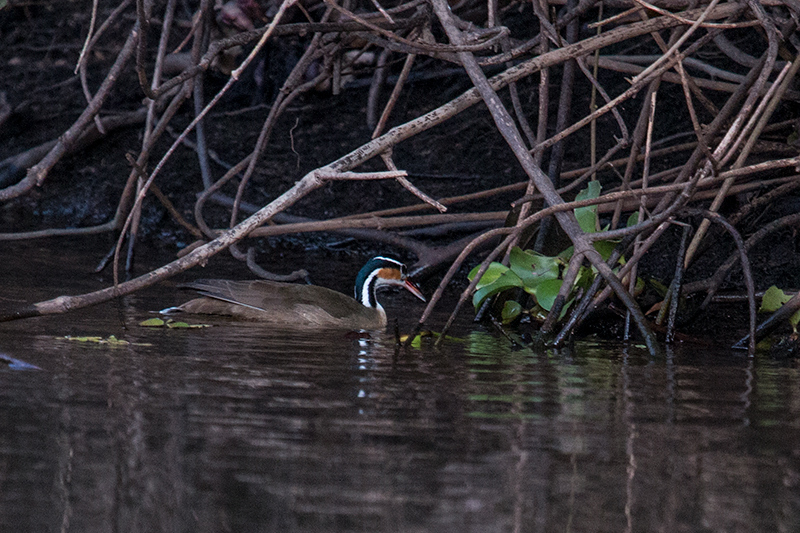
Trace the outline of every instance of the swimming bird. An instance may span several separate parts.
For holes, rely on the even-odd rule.
[[[381,288],[394,286],[403,287],[423,301],[425,298],[419,287],[408,278],[407,267],[394,259],[378,256],[367,262],[357,275],[355,286],[355,299],[324,287],[257,280],[251,281],[199,280],[181,286],[197,290],[203,297],[191,300],[178,307],[165,310],[202,314],[225,315],[287,327],[343,328],[357,330],[376,330],[385,328],[387,321],[386,313],[376,298],[376,292]]]

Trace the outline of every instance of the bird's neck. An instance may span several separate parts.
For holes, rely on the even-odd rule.
[[[377,269],[367,275],[363,282],[357,285],[355,297],[360,303],[366,307],[376,309],[383,312],[383,308],[377,300],[376,295],[376,290],[380,281]]]

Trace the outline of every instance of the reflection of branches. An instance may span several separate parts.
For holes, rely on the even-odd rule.
[[[712,212],[730,195],[760,189],[768,199],[797,187],[795,150],[763,143],[772,111],[786,99],[798,99],[788,86],[800,61],[777,64],[781,41],[794,30],[778,7],[713,1],[700,9],[685,9],[676,2],[611,1],[603,6],[635,8],[621,17],[614,13],[599,22],[604,33],[581,39],[577,29],[595,2],[571,2],[561,17],[551,21],[546,4],[533,3],[525,31],[503,25],[503,14],[493,3],[484,20],[467,19],[471,1],[450,9],[443,0],[409,2],[357,12],[327,0],[313,8],[303,7],[308,22],[292,21],[294,0],[285,0],[263,28],[255,17],[246,31],[232,31],[216,20],[211,1],[203,0],[193,23],[175,24],[176,1],[157,7],[151,0],[136,1],[136,19],[104,81],[92,96],[87,80],[88,58],[99,40],[130,6],[133,0],[123,0],[87,38],[77,65],[88,104],[81,116],[58,140],[0,162],[0,183],[22,167],[30,167],[24,179],[0,191],[0,200],[10,200],[41,186],[55,164],[79,145],[108,133],[110,123],[99,114],[132,56],[141,91],[148,97],[145,126],[112,222],[91,228],[0,234],[0,240],[119,230],[116,254],[128,238],[130,264],[140,208],[150,188],[194,128],[203,184],[194,206],[195,223],[207,241],[174,261],[141,277],[89,295],[59,298],[37,304],[21,314],[50,314],[94,303],[144,287],[202,262],[246,237],[261,238],[312,231],[334,232],[407,249],[418,256],[418,267],[426,272],[458,255],[422,317],[425,321],[453,275],[472,252],[494,245],[482,264],[508,255],[511,244],[548,214],[553,216],[576,250],[564,276],[570,280],[586,260],[600,273],[596,287],[584,293],[579,309],[595,307],[613,291],[626,304],[653,354],[659,350],[639,306],[621,281],[659,237],[682,207],[713,198]],[[270,157],[267,148],[290,103],[330,83],[338,92],[349,56],[378,57],[366,107],[374,139],[308,174],[264,206],[246,205],[245,198],[260,165]],[[434,198],[409,171],[394,148],[482,103],[528,181],[496,184],[447,198]],[[280,85],[253,145],[219,177],[213,174],[208,132],[219,126],[210,112],[269,43],[305,36],[303,53]],[[362,213],[343,213],[317,220],[283,212],[329,181],[346,182],[354,195],[364,180],[395,180],[403,189],[403,197],[421,202]],[[443,75],[417,59],[463,68],[475,88],[403,122],[396,103],[416,74]],[[592,176],[601,176],[605,194],[589,202],[602,214],[613,213],[610,230],[584,234],[573,215],[572,195]],[[617,123],[600,145],[600,161],[588,167],[562,171],[588,123]],[[205,103],[203,74],[221,63],[222,54],[232,54],[236,47],[249,47],[249,54],[233,69],[224,87]],[[638,238],[640,244],[617,274],[593,248],[597,240]],[[192,40],[192,51],[173,78],[162,79],[168,43]],[[746,56],[725,37],[729,29],[765,37],[760,59]],[[507,203],[509,193],[518,195],[519,216],[510,228],[495,228],[508,214],[499,207],[463,211],[490,198]],[[680,102],[689,117],[677,133],[652,96],[658,90],[660,102]],[[443,244],[429,244],[421,233],[399,234],[396,230],[423,226],[458,231]],[[204,210],[209,200],[225,204],[228,229],[219,229]],[[750,70],[744,75],[704,53],[713,41],[721,52]],[[583,88],[592,86],[606,102],[598,109],[581,113]],[[391,69],[404,64],[380,116],[380,94]],[[591,53],[624,43],[643,54],[590,57]],[[192,121],[178,132],[175,119],[190,96],[195,106]],[[259,275],[265,274],[255,260],[252,246],[231,251]],[[160,38],[152,67],[146,34],[160,19]],[[690,135],[691,144],[657,144],[662,131]],[[572,284],[564,283],[545,330],[551,330]],[[549,93],[555,87],[560,97],[555,131],[548,117]],[[152,191],[182,226],[195,230],[156,188]],[[157,152],[157,141],[172,126],[177,134],[167,151]],[[629,228],[618,227],[623,213],[639,210],[640,222]],[[637,75],[621,90],[611,82],[615,71]],[[769,203],[756,201],[743,209],[739,219]],[[372,160],[383,164],[385,171],[359,167]],[[538,99],[540,109],[530,113],[525,103]],[[791,121],[773,127],[784,137]],[[589,72],[589,64],[606,70],[601,77]],[[506,109],[505,88],[509,89],[513,115]],[[571,76],[569,64],[577,66],[585,76]],[[560,81],[547,69],[564,68]],[[687,255],[701,243],[702,227]],[[631,134],[625,117],[637,117]],[[223,188],[236,189],[224,203]],[[390,116],[401,122],[386,131]],[[547,161],[551,177],[540,169]],[[467,231],[480,233],[463,241]],[[573,312],[576,324],[584,314]],[[645,150],[645,131],[651,130]]]

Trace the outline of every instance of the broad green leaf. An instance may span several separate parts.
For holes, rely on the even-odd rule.
[[[501,313],[501,317],[503,324],[508,324],[514,321],[520,314],[522,310],[522,306],[517,302],[512,300],[505,301],[505,303]]]
[[[631,227],[639,223],[639,213],[637,212],[633,212],[628,218],[626,226]]]
[[[165,321],[160,318],[150,318],[140,323],[139,326],[148,327],[160,327],[165,325]]]
[[[530,291],[534,289],[536,285],[547,279],[554,279],[558,277],[559,271],[558,262],[557,258],[545,256],[532,252],[524,251],[517,247],[511,249],[510,260],[511,269],[522,281],[526,289]]]
[[[602,188],[600,183],[596,180],[592,180],[587,183],[587,187],[583,189],[578,193],[576,197],[576,201],[598,198],[600,194]]]
[[[583,232],[588,233],[594,233],[597,231],[596,222],[597,218],[596,211],[596,206],[588,206],[588,207],[575,208],[575,216]]]
[[[565,263],[570,261],[574,253],[574,246],[569,246],[557,255],[557,258]]]
[[[617,243],[610,241],[600,240],[593,243],[594,248],[596,249],[603,259],[603,260],[607,262],[615,248]]]
[[[473,296],[473,303],[476,310],[480,307],[487,298],[508,289],[523,286],[522,280],[512,271],[507,269],[502,275],[493,282],[476,291]]]
[[[497,262],[492,262],[482,276],[476,287],[476,291],[496,281],[504,273],[509,270],[508,267]],[[478,264],[468,275],[468,279],[472,281],[480,268]]]
[[[766,290],[762,300],[761,306],[759,310],[761,312],[773,312],[777,310],[792,297],[785,294],[784,291],[773,285]]]
[[[545,310],[550,311],[555,299],[559,292],[564,281],[560,279],[552,279],[550,280],[546,280],[542,282],[537,286],[534,294],[539,305]]]
[[[595,233],[597,230],[597,205],[592,206],[582,207],[574,209],[575,216],[582,230],[587,233]],[[581,190],[576,197],[576,201],[597,198],[601,190],[601,184],[597,181],[590,181],[585,189]]]
[[[535,260],[536,258],[533,252],[523,251],[519,246],[514,246],[511,250],[509,257],[510,268],[518,274],[534,270],[535,266]]]

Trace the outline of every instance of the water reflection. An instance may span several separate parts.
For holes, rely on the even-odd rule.
[[[390,335],[358,340],[333,331],[320,335],[270,333],[255,324],[219,322],[203,330],[169,330],[137,327],[169,298],[162,291],[71,316],[69,320],[52,318],[0,325],[0,353],[43,369],[23,372],[0,364],[0,531],[401,531],[780,531],[800,530],[800,378],[796,364],[687,348],[656,362],[636,347],[582,342],[567,351],[512,350],[503,340],[466,327],[440,350],[428,345],[397,356]],[[63,335],[117,335],[133,344],[117,346],[65,341]]]

